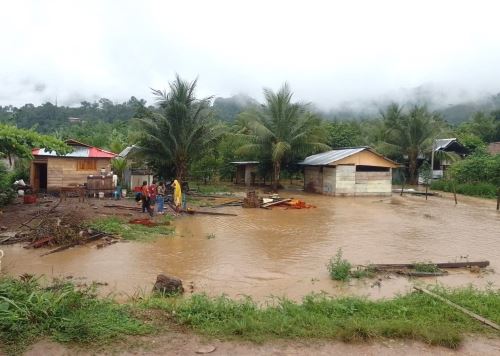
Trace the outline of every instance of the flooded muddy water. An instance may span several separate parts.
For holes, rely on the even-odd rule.
[[[211,295],[227,294],[232,297],[251,296],[259,300],[272,296],[286,296],[297,300],[312,292],[325,292],[332,295],[366,295],[373,298],[386,297],[409,290],[414,281],[403,277],[382,278],[380,285],[374,286],[374,279],[354,280],[348,283],[340,283],[330,280],[326,266],[328,261],[341,247],[345,258],[355,264],[380,263],[403,263],[419,261],[447,262],[464,260],[489,260],[494,271],[500,271],[500,214],[494,208],[495,202],[464,197],[457,207],[450,198],[400,197],[335,198],[294,192],[282,192],[283,196],[301,198],[317,208],[299,210],[276,208],[272,210],[231,207],[216,210],[235,213],[239,216],[182,216],[175,221],[176,232],[173,237],[166,237],[153,242],[136,242],[120,243],[101,249],[86,245],[40,258],[40,250],[27,250],[19,246],[4,246],[3,268],[10,274],[35,273],[50,276],[70,276],[109,283],[103,290],[125,296],[143,290],[149,292],[159,272],[181,277],[188,292],[192,283],[195,292],[205,292]],[[459,270],[442,277],[419,279],[425,283],[441,283],[452,286],[471,284],[482,286],[493,283],[498,288],[500,284],[500,274],[496,272],[474,274],[466,270]]]

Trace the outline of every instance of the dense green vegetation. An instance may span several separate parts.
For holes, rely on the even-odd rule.
[[[0,344],[10,353],[19,353],[30,344],[43,337],[48,337],[60,342],[97,343],[102,343],[123,335],[134,335],[145,334],[151,331],[150,327],[133,317],[128,306],[119,304],[110,299],[97,298],[94,286],[77,289],[71,282],[59,280],[50,285],[44,286],[39,279],[30,276],[26,276],[18,280],[8,277],[0,277]]]
[[[28,104],[20,108],[10,106],[0,107],[0,156],[9,156],[12,145],[3,137],[13,137],[12,133],[19,128],[31,129],[27,137],[36,133],[46,133],[58,139],[72,138],[117,152],[134,143],[143,149],[141,154],[134,161],[150,165],[159,177],[209,182],[216,177],[231,179],[235,169],[229,162],[240,160],[259,160],[258,175],[277,186],[280,178],[300,178],[300,168],[295,164],[306,156],[326,149],[361,145],[370,146],[392,159],[407,164],[406,176],[415,184],[422,156],[429,160],[433,141],[437,138],[456,137],[474,154],[485,154],[488,142],[500,141],[500,95],[489,99],[482,105],[465,105],[463,111],[468,113],[468,120],[450,120],[450,111],[458,114],[457,107],[432,112],[427,106],[410,104],[404,105],[391,104],[381,108],[379,115],[352,111],[349,115],[322,112],[309,105],[293,102],[293,93],[287,85],[276,91],[265,89],[263,105],[246,95],[237,95],[230,98],[196,98],[196,81],[191,83],[177,77],[169,86],[167,91],[155,90],[157,104],[148,106],[144,100],[133,97],[122,103],[114,103],[104,98],[92,103],[84,101],[77,107],[58,106],[48,103],[38,106]],[[457,188],[467,191],[464,186],[472,183],[459,177],[461,173],[457,175]],[[36,141],[24,139],[21,145],[27,154]],[[487,179],[475,179],[474,183],[499,185]],[[15,172],[20,177],[26,176],[26,169]],[[480,164],[488,162],[475,160]]]
[[[379,338],[394,338],[418,340],[435,345],[457,348],[464,336],[470,333],[493,333],[489,328],[457,310],[424,294],[412,293],[387,300],[372,301],[357,297],[332,298],[324,295],[312,295],[305,297],[301,304],[285,299],[276,299],[266,306],[260,306],[249,298],[242,301],[237,301],[224,297],[213,298],[203,295],[195,295],[186,299],[181,298],[175,299],[154,298],[147,299],[141,304],[145,308],[154,308],[166,311],[171,315],[174,321],[210,337],[240,339],[260,342],[266,340],[278,338],[292,339],[296,338],[331,339],[338,339],[348,342],[370,341]],[[480,291],[470,288],[451,290],[433,288],[434,292],[496,322],[500,322],[500,292],[496,290]]]
[[[434,181],[431,186],[432,189],[458,193],[467,195],[490,198],[495,198],[499,192],[500,186],[500,155],[494,156],[482,153],[478,153],[470,156],[465,159],[455,162],[446,173],[445,179]]]

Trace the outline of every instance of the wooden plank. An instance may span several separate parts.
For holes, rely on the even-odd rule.
[[[482,268],[489,266],[490,262],[488,261],[473,261],[469,262],[456,262],[434,263],[423,263],[429,265],[434,265],[440,268],[465,268],[475,266]],[[368,266],[369,268],[380,269],[390,269],[411,268],[415,268],[416,264],[414,262],[409,264],[372,264]]]
[[[181,210],[181,212],[184,212],[190,214],[201,214],[206,215],[223,216],[237,216],[237,214],[227,213],[213,212],[201,211],[197,210],[193,210],[189,209],[191,210]]]
[[[261,205],[261,207],[266,208],[276,205],[277,205],[291,201],[293,199],[283,199],[281,200],[264,204]]]
[[[419,288],[421,287],[414,286],[414,290],[415,289],[443,302],[459,310],[477,320],[497,330],[500,330],[500,326],[492,321],[489,320],[451,301],[432,292],[424,288]]]

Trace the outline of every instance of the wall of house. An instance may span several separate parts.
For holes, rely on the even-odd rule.
[[[257,166],[255,165],[245,165],[244,177],[244,181],[246,186],[249,186],[255,182],[253,182],[255,179],[256,178],[252,179],[252,172],[254,177],[255,177],[257,172]]]
[[[100,174],[100,169],[104,168],[109,172],[111,168],[110,159],[108,158],[97,158],[85,159],[88,160],[96,160],[96,169],[81,170],[77,170],[78,162],[81,158],[52,157],[48,157],[47,162],[47,190],[57,190],[61,187],[82,184],[86,183],[88,175],[95,175]]]
[[[306,166],[304,169],[304,189],[306,192],[319,193],[323,193],[323,184],[322,167],[310,166]]]
[[[355,165],[336,165],[336,180],[335,195],[340,196],[354,196],[356,192],[356,178],[355,180],[356,174]]]
[[[396,168],[397,165],[381,156],[378,155],[370,151],[366,150],[350,156],[349,156],[341,160],[334,162],[334,165],[348,165],[346,164],[361,165],[374,166],[381,167]]]
[[[392,171],[382,172],[361,172],[357,171],[359,172],[355,172],[355,195],[359,196],[368,195],[391,195],[392,191]]]
[[[336,168],[334,167],[323,167],[323,186],[322,193],[326,195],[335,195],[336,189]]]

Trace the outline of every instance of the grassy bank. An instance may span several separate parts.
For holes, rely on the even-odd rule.
[[[166,325],[179,325],[209,337],[260,342],[273,339],[331,339],[349,342],[363,342],[385,338],[394,338],[415,340],[456,349],[465,335],[478,334],[495,334],[492,330],[449,306],[424,294],[413,293],[386,300],[372,301],[356,297],[333,298],[322,295],[312,295],[305,297],[301,304],[283,299],[275,299],[263,306],[249,299],[237,301],[224,297],[212,298],[202,295],[168,298],[155,295],[123,304],[119,304],[109,299],[97,298],[92,288],[77,289],[72,283],[58,281],[46,287],[38,279],[28,278],[21,280],[3,277],[0,281],[0,343],[8,353],[19,353],[38,339],[47,337],[59,342],[68,342],[93,346],[111,343],[115,339],[129,335],[142,335],[163,330]],[[471,288],[451,290],[434,288],[433,291],[495,322],[500,323],[500,290],[481,291]]]
[[[354,297],[340,298],[332,298],[320,295],[312,295],[305,298],[301,304],[286,300],[279,300],[272,305],[260,306],[251,300],[235,301],[224,297],[212,298],[202,295],[196,295],[186,299],[172,299],[152,298],[142,302],[142,307],[160,309],[169,313],[174,321],[210,337],[240,339],[261,342],[272,338],[337,339],[349,342],[367,341],[379,338],[396,338],[418,340],[426,343],[453,348],[458,347],[465,334],[472,333],[491,333],[491,330],[460,312],[424,294],[413,293],[388,300],[374,301]],[[443,296],[492,320],[500,323],[500,291],[480,291],[469,288],[454,290],[434,290]]]
[[[94,220],[87,225],[97,230],[118,235],[127,240],[133,240],[138,241],[151,240],[168,235],[172,235],[174,231],[173,227],[169,226],[171,217],[168,215],[164,215],[161,222],[158,223],[161,225],[149,227],[142,225],[128,223],[126,219],[122,219],[117,217],[108,217]]]
[[[479,197],[486,198],[496,198],[497,194],[497,187],[490,183],[463,183],[459,184],[456,184],[456,192],[460,194]],[[439,190],[447,192],[453,192],[453,183],[449,181],[443,179],[441,180],[437,180],[432,182],[431,187],[432,190]]]
[[[69,282],[58,281],[48,286],[42,286],[39,279],[27,277],[21,280],[5,277],[1,277],[0,282],[0,342],[8,353],[19,353],[26,347],[41,337],[47,337],[60,342],[95,343],[103,343],[122,335],[143,334],[150,332],[151,328],[132,316],[130,306],[120,305],[109,299],[101,299],[97,298],[92,287],[79,289]]]

